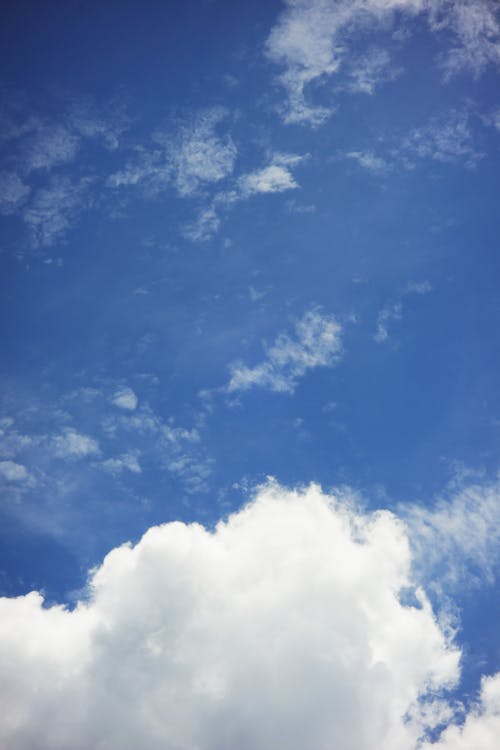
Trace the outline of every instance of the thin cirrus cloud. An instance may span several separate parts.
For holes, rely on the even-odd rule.
[[[393,29],[395,22],[400,22],[408,34],[408,22],[419,16],[424,16],[431,32],[438,34],[447,34],[452,40],[446,54],[438,61],[447,78],[466,68],[477,77],[490,65],[498,65],[500,61],[500,26],[491,3],[486,0],[476,0],[466,3],[461,0],[392,0],[382,3],[377,0],[362,0],[334,2],[334,0],[287,0],[285,9],[272,29],[266,42],[266,54],[269,60],[281,68],[279,80],[286,92],[287,101],[282,111],[285,123],[300,123],[318,126],[324,123],[333,112],[332,104],[315,104],[310,101],[307,90],[311,83],[317,84],[336,74],[347,73],[347,87],[357,93],[372,93],[376,85],[395,76],[397,72],[384,52],[366,51],[368,56],[349,81],[349,55],[353,30],[363,37],[376,30]]]
[[[474,168],[485,155],[477,147],[475,140],[476,134],[471,124],[472,113],[466,110],[452,109],[432,118],[422,125],[413,128],[406,135],[392,138],[390,143],[379,143],[376,153],[372,147],[346,151],[341,157],[355,161],[362,168],[375,175],[384,176],[398,169],[413,170],[420,163],[438,163],[463,166],[470,169]],[[492,118],[483,118],[485,125],[494,125]]]
[[[274,392],[293,393],[299,380],[309,371],[318,367],[332,366],[339,360],[342,350],[342,326],[334,316],[322,313],[318,310],[310,310],[301,319],[296,322],[294,334],[280,333],[271,346],[267,347],[265,359],[253,367],[249,367],[242,362],[235,362],[231,367],[231,376],[226,388],[229,393],[243,392],[256,387],[266,388]]]
[[[410,295],[418,295],[420,296],[428,294],[432,291],[432,285],[427,281],[421,282],[409,282],[401,292],[396,300],[386,304],[379,312],[377,318],[376,331],[373,338],[378,343],[383,343],[389,339],[391,323],[401,320],[403,316],[404,304],[404,299]]]
[[[445,727],[437,746],[446,750],[493,750],[500,709],[500,676],[484,678],[481,693],[462,723],[448,692],[460,679],[460,651],[434,613],[412,563],[411,530],[391,511],[366,512],[358,509],[353,495],[328,496],[318,486],[292,491],[270,481],[258,489],[251,503],[209,531],[197,524],[170,523],[151,528],[136,545],[126,544],[111,551],[91,575],[87,598],[70,611],[60,605],[46,606],[37,591],[14,599],[0,599],[0,693],[4,710],[0,718],[0,734],[11,750],[34,746],[41,750],[73,750],[105,744],[110,749],[184,750],[238,747],[247,750],[322,748],[408,750],[436,747],[425,741],[431,731]],[[402,604],[408,590],[413,591],[413,605]]]

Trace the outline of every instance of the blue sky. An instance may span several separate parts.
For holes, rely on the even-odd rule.
[[[0,654],[14,654],[5,670],[10,712],[0,731],[11,748],[92,746],[166,748],[275,747],[279,736],[290,748],[331,746],[395,750],[426,748],[493,750],[500,720],[499,554],[500,532],[499,250],[498,179],[500,160],[500,21],[497,4],[488,0],[290,0],[286,2],[72,2],[16,2],[4,10],[1,34],[0,189],[1,239],[0,592],[4,612]],[[69,706],[84,690],[86,709],[59,727],[51,685],[61,665],[50,644],[62,638],[75,678],[63,687]],[[172,663],[196,653],[181,675],[160,660],[172,621],[191,634],[184,604],[188,598],[203,635],[186,639]],[[131,647],[126,683],[135,686],[101,710],[98,697],[121,665],[116,656],[139,628],[142,640]],[[353,662],[336,663],[346,624],[334,614],[345,606]],[[278,684],[292,686],[259,702],[255,697],[270,668]],[[135,730],[127,729],[127,704],[149,707]],[[372,686],[385,685],[387,717],[368,696]],[[35,673],[46,702],[29,702],[28,675]],[[284,661],[271,655],[275,627],[284,631]],[[198,714],[190,735],[181,728],[179,698],[189,715]],[[160,591],[168,592],[166,609],[149,618]],[[248,584],[250,619],[235,604]],[[313,654],[313,641],[327,658],[296,659],[296,649]],[[227,620],[215,617],[223,579]],[[280,606],[270,610],[250,582],[258,593],[268,588]],[[292,716],[307,704],[302,736]],[[241,656],[250,641],[256,649],[254,667]],[[290,615],[290,606],[309,612],[301,626]],[[141,658],[146,643],[164,671]],[[98,641],[104,620],[117,637]],[[387,678],[372,676],[372,665],[382,665]],[[375,623],[393,623],[391,639]],[[333,570],[347,570],[341,590]],[[299,687],[310,684],[311,706]],[[419,643],[425,668],[417,669]],[[332,569],[329,584],[318,572]],[[345,706],[338,685],[347,685]]]

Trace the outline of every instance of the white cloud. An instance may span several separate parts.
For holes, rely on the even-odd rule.
[[[25,143],[23,158],[24,165],[28,171],[44,169],[48,170],[56,166],[72,161],[75,157],[80,146],[80,138],[61,124],[47,124],[36,129]]]
[[[135,157],[123,169],[109,176],[107,183],[111,188],[138,186],[149,195],[156,195],[168,187],[174,187],[181,197],[191,197],[206,185],[219,182],[232,173],[237,153],[236,147],[229,132],[220,133],[221,124],[228,115],[227,110],[221,107],[216,107],[200,112],[190,120],[179,125],[174,129],[156,132],[152,135],[157,148],[135,147]]]
[[[201,209],[196,218],[192,221],[187,223],[182,230],[184,236],[188,239],[195,242],[203,242],[207,241],[216,233],[220,226],[221,221],[214,206],[210,206]]]
[[[3,477],[9,481],[22,481],[28,477],[28,473],[26,469],[23,465],[10,460],[6,460],[4,461],[0,461],[0,473]]]
[[[236,748],[243,750],[293,750],[339,748],[343,750],[415,750],[424,730],[449,713],[441,698],[443,690],[457,682],[460,655],[443,634],[422,589],[416,588],[417,606],[402,605],[399,592],[413,586],[409,545],[403,524],[389,512],[364,514],[311,486],[306,492],[289,492],[272,483],[260,489],[254,502],[209,532],[200,526],[172,523],[150,529],[136,546],[125,545],[112,551],[91,577],[89,599],[70,611],[58,606],[45,607],[39,593],[0,601],[0,737],[9,750],[79,750],[106,745],[109,750],[178,750]],[[492,688],[482,698],[491,702]]]
[[[78,432],[72,428],[67,428],[59,435],[55,436],[52,440],[53,451],[56,456],[62,458],[81,458],[91,455],[95,455],[100,452],[98,442],[93,438]]]
[[[400,320],[402,317],[402,305],[400,301],[393,304],[385,306],[378,314],[376,332],[374,336],[374,340],[379,343],[387,340],[389,336],[388,326],[391,321]]]
[[[408,34],[408,21],[420,14],[425,15],[430,30],[438,34],[447,45],[451,40],[454,46],[443,54],[441,62],[448,76],[466,67],[478,76],[489,64],[500,64],[500,27],[495,12],[494,4],[485,0],[285,0],[286,6],[267,38],[266,53],[269,59],[284,70],[278,78],[286,91],[287,101],[283,114],[286,123],[305,123],[315,126],[323,124],[333,111],[332,103],[314,104],[307,98],[308,88],[325,82],[333,75],[346,71],[349,79],[346,87],[358,92],[372,93],[376,85],[393,77],[398,71],[391,67],[386,50],[369,48],[367,52],[353,61],[351,51],[352,39],[359,41],[375,31],[391,30],[395,20],[401,22]]]
[[[83,179],[78,182],[71,182],[67,177],[54,177],[46,186],[38,189],[34,194],[32,199],[22,212],[22,218],[28,226],[31,232],[33,246],[38,247],[44,247],[52,245],[63,238],[66,233],[77,221],[80,214],[88,204],[88,196],[89,180]]]
[[[228,392],[244,391],[256,387],[264,387],[277,392],[293,393],[299,379],[305,375],[308,370],[323,366],[332,366],[339,360],[342,347],[341,341],[342,327],[335,317],[321,314],[319,310],[310,310],[295,324],[295,335],[291,336],[285,333],[280,334],[266,351],[266,359],[253,367],[248,367],[241,362],[234,363],[231,368],[231,377],[227,387]]]
[[[500,558],[500,480],[489,483],[472,483],[461,480],[431,506],[414,504],[402,506],[399,511],[409,526],[415,561],[421,576],[449,589],[468,583],[472,584],[484,579],[492,581]]]
[[[455,37],[455,46],[444,55],[441,62],[446,77],[448,78],[463,70],[469,70],[476,78],[490,65],[498,66],[500,62],[500,26],[498,18],[497,7],[491,0],[456,0],[449,2],[434,0],[430,2],[431,12],[430,27],[439,32],[443,30],[452,32]]]
[[[372,151],[350,151],[345,154],[345,157],[354,160],[362,167],[367,170],[377,174],[385,174],[390,168],[388,164],[384,159],[377,155]]]
[[[6,171],[0,171],[0,213],[7,215],[15,213],[20,206],[24,203],[31,190],[31,188],[23,182],[17,174]]]
[[[392,321],[402,320],[403,308],[403,300],[409,295],[417,294],[418,295],[426,295],[432,291],[432,286],[428,281],[418,282],[410,281],[403,289],[396,300],[385,305],[378,314],[377,319],[376,331],[374,335],[374,340],[379,343],[386,341],[389,337],[389,326]]]
[[[290,171],[286,167],[274,164],[243,176],[239,179],[239,186],[241,191],[244,196],[248,196],[258,193],[267,193],[282,192],[286,190],[298,188],[298,185]]]
[[[350,80],[347,86],[348,90],[355,93],[362,93],[372,95],[380,84],[393,80],[401,73],[401,69],[393,65],[389,54],[387,50],[377,47],[373,47],[350,63],[349,76]]]
[[[117,458],[111,458],[101,462],[99,465],[105,470],[115,475],[121,474],[125,469],[135,474],[140,474],[142,471],[138,458],[137,452],[130,452],[121,455]]]
[[[469,121],[469,112],[452,110],[439,118],[434,118],[426,125],[420,128],[415,128],[404,140],[399,150],[403,154],[413,157],[432,159],[439,162],[450,163],[463,162],[466,166],[473,167],[482,158],[482,154],[476,150]]]
[[[112,399],[112,403],[118,407],[124,410],[129,411],[134,411],[136,408],[138,403],[138,399],[136,395],[132,389],[128,387],[125,387],[118,390],[114,395]]]
[[[462,725],[454,725],[447,727],[437,743],[431,743],[426,742],[421,746],[421,750],[497,750],[500,733],[500,672],[490,677],[483,677],[481,687],[481,693],[478,701],[473,706]]]
[[[171,142],[166,142],[175,170],[175,184],[180,196],[188,196],[196,192],[199,187],[205,183],[214,183],[218,182],[232,173],[237,152],[235,144],[229,134],[222,136],[217,133],[217,127],[227,115],[226,109],[214,108],[199,115],[192,124],[183,127],[177,137]]]

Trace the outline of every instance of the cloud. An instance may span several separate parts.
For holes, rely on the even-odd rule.
[[[393,80],[403,71],[392,64],[388,50],[376,47],[372,47],[365,53],[352,61],[349,66],[349,81],[346,88],[353,93],[360,93],[372,95],[380,84]]]
[[[452,725],[446,728],[438,742],[431,744],[425,741],[420,750],[497,750],[498,742],[500,735],[500,672],[492,676],[482,678],[481,691],[479,699],[471,709],[462,725]]]
[[[345,154],[345,158],[351,159],[355,161],[363,168],[371,172],[378,174],[385,174],[390,168],[388,164],[384,159],[377,155],[372,151],[350,151]]]
[[[450,31],[455,37],[453,46],[441,57],[441,64],[447,79],[462,71],[469,71],[476,77],[482,74],[489,65],[499,66],[500,62],[500,28],[496,4],[488,0],[457,0],[447,3],[442,0],[439,2],[435,1],[430,3],[431,10],[430,27],[437,32]]]
[[[40,126],[32,133],[24,144],[22,159],[25,169],[29,172],[36,170],[49,170],[57,166],[73,161],[80,147],[80,138],[62,125],[56,124]]]
[[[139,462],[137,452],[131,452],[123,454],[117,458],[111,458],[101,462],[99,465],[105,470],[116,476],[126,470],[127,470],[135,474],[143,473]]]
[[[353,38],[358,42],[375,31],[391,31],[394,23],[400,21],[407,31],[411,19],[423,14],[431,32],[438,34],[445,45],[445,50],[440,59],[447,78],[462,69],[468,69],[478,76],[490,64],[498,65],[500,61],[500,28],[493,4],[487,0],[378,0],[286,0],[286,6],[269,34],[266,44],[266,56],[282,69],[278,79],[286,91],[287,101],[282,113],[286,123],[300,123],[318,126],[324,123],[333,112],[332,103],[315,104],[310,101],[309,90],[316,89],[333,75],[347,74],[346,89],[371,94],[378,84],[394,77],[399,71],[391,65],[386,49],[369,47],[366,53],[353,58],[352,49]]]
[[[444,495],[431,505],[413,504],[399,507],[399,511],[409,526],[415,561],[421,576],[434,581],[433,586],[437,585],[451,589],[463,587],[465,583],[474,584],[484,580],[493,581],[500,556],[500,481],[473,483],[458,479]]]
[[[364,513],[355,511],[350,503],[326,496],[314,485],[305,491],[288,491],[271,482],[259,490],[253,502],[210,531],[196,524],[171,523],[151,528],[137,544],[115,548],[92,574],[88,598],[71,611],[61,606],[45,606],[39,592],[0,601],[0,697],[3,708],[0,718],[0,734],[3,744],[13,750],[35,747],[39,750],[73,750],[104,745],[111,750],[178,750],[236,748],[252,750],[341,748],[345,750],[415,750],[423,733],[450,712],[443,697],[459,678],[459,652],[441,630],[423,590],[412,580],[410,549],[404,525],[390,512]],[[476,716],[478,722],[490,715],[493,689],[487,682],[482,699],[489,712]],[[415,606],[402,605],[400,593],[410,587],[415,590]]]
[[[410,295],[424,295],[432,292],[432,287],[428,281],[418,282],[410,281],[403,289],[396,300],[385,305],[378,314],[377,319],[376,331],[374,335],[374,339],[377,343],[381,343],[385,341],[389,338],[389,324],[394,321],[401,320],[403,312],[403,303],[405,298]]]
[[[187,223],[183,228],[183,233],[185,237],[193,241],[208,241],[218,230],[222,221],[219,214],[220,209],[229,210],[241,201],[249,199],[258,194],[266,194],[279,193],[300,187],[292,174],[291,169],[303,161],[308,156],[276,152],[269,156],[269,162],[266,166],[239,176],[228,189],[218,192],[209,205],[201,209],[194,221]]]
[[[201,209],[197,216],[193,221],[186,223],[182,229],[183,235],[188,239],[194,242],[205,242],[212,238],[219,228],[221,221],[213,205],[208,207]]]
[[[221,135],[217,133],[217,127],[227,115],[227,111],[222,108],[214,108],[199,115],[192,124],[183,127],[174,139],[167,138],[167,147],[174,166],[175,174],[174,182],[180,196],[188,196],[196,192],[203,183],[217,183],[232,173],[237,152],[236,146],[229,134]],[[157,136],[161,143],[163,138]]]
[[[114,395],[112,399],[113,404],[121,409],[128,411],[134,411],[136,408],[138,403],[138,399],[136,395],[132,389],[128,387],[125,387],[118,390]]]
[[[474,167],[483,155],[476,151],[469,121],[469,112],[452,110],[440,117],[434,118],[425,126],[413,129],[401,144],[400,151],[407,154],[410,158],[414,157],[432,159],[439,162],[449,163],[464,162],[465,166]]]
[[[465,109],[461,110],[452,109],[432,118],[422,126],[414,128],[405,136],[393,136],[391,144],[379,144],[379,153],[375,153],[372,148],[353,150],[341,154],[342,158],[353,159],[361,167],[377,175],[383,175],[392,170],[401,169],[410,170],[414,169],[418,161],[436,162],[444,164],[462,164],[468,168],[474,168],[485,155],[477,150],[471,124],[471,113]]]
[[[254,387],[264,387],[276,392],[293,393],[299,379],[305,375],[307,371],[317,367],[332,366],[338,361],[342,348],[341,339],[342,325],[332,315],[322,315],[319,310],[310,310],[295,325],[295,336],[284,333],[280,334],[271,346],[266,349],[266,359],[253,367],[248,367],[241,362],[234,363],[231,368],[231,377],[227,387],[228,392],[246,391]]]
[[[213,470],[213,459],[208,456],[197,427],[189,429],[175,425],[174,419],[163,419],[146,404],[142,404],[135,411],[115,417],[111,417],[104,421],[104,429],[108,436],[119,439],[123,445],[133,441],[133,449],[127,451],[128,455],[146,454],[157,462],[160,467],[179,480],[184,490],[189,494],[205,493],[208,488],[208,482]],[[107,464],[107,468],[119,469],[115,463]]]
[[[82,434],[71,428],[67,428],[59,435],[55,436],[52,440],[52,446],[55,455],[60,458],[82,458],[91,455],[99,454],[100,450],[97,441],[92,437]]]
[[[179,196],[185,198],[193,196],[204,186],[219,182],[232,173],[237,153],[236,147],[229,132],[219,133],[221,124],[228,116],[227,110],[221,107],[215,107],[201,112],[188,121],[178,124],[176,129],[157,130],[152,137],[157,148],[137,147],[135,157],[121,170],[110,175],[107,181],[108,186],[112,188],[139,186],[147,195],[156,195],[169,187],[175,188]]]
[[[89,204],[88,192],[90,183],[88,179],[84,178],[77,182],[73,182],[68,177],[56,176],[50,179],[47,185],[38,189],[34,194],[30,202],[24,208],[21,214],[31,233],[33,247],[46,247],[62,240],[67,232],[77,223],[80,214]]]
[[[0,461],[0,474],[8,481],[15,481],[13,482],[21,481],[28,478],[28,473],[24,465],[22,465],[10,460],[6,460],[4,461]]]
[[[286,190],[298,188],[298,185],[290,171],[285,167],[274,164],[243,176],[239,179],[239,185],[243,195],[248,196],[258,193],[267,193],[282,192]]]
[[[8,215],[16,213],[19,208],[25,201],[31,190],[29,186],[25,184],[17,174],[5,170],[0,172],[0,213],[4,215]]]

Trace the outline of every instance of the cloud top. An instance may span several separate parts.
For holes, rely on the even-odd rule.
[[[35,746],[38,750],[71,750],[104,746],[110,749],[212,750],[237,747],[243,750],[270,750],[280,746],[295,750],[341,747],[345,750],[410,750],[432,722],[429,716],[444,715],[439,695],[458,679],[459,653],[441,631],[423,590],[415,588],[416,606],[403,606],[399,593],[413,584],[408,540],[402,523],[389,512],[363,514],[312,486],[304,491],[288,491],[272,482],[260,488],[253,502],[210,531],[196,524],[173,523],[151,528],[135,547],[128,544],[113,550],[91,577],[88,600],[69,611],[60,606],[44,607],[40,593],[0,601],[0,697],[4,708],[0,720],[0,738],[12,750]]]

